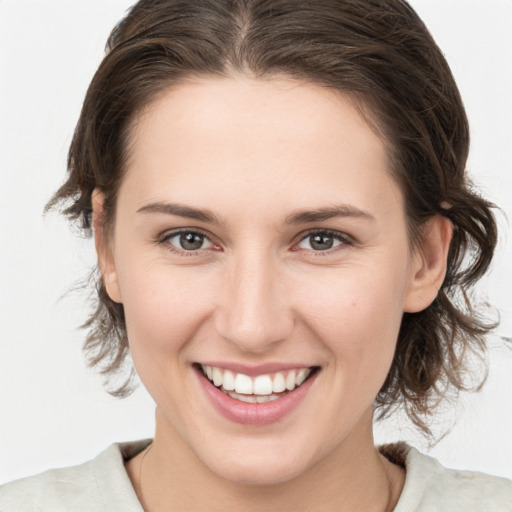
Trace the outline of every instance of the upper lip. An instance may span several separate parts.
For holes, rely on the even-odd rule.
[[[305,368],[310,368],[315,365],[310,365],[298,363],[292,363],[272,362],[256,365],[252,365],[234,362],[216,361],[202,361],[197,364],[221,368],[236,373],[240,373],[249,376],[254,377],[259,375],[275,373],[282,371]]]

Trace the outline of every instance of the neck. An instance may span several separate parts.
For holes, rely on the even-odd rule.
[[[169,429],[157,410],[157,427],[154,441],[149,452],[144,451],[126,464],[128,473],[146,512],[156,512],[173,510],[246,511],[264,510],[270,512],[286,510],[315,510],[340,512],[358,510],[373,512],[385,512],[393,510],[399,497],[405,478],[403,470],[387,461],[374,446],[371,425],[371,413],[364,423],[365,429],[356,428],[345,441],[332,452],[295,478],[273,485],[257,485],[243,484],[225,479],[214,473],[200,461],[175,431]]]

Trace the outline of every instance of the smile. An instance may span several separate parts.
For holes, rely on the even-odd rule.
[[[283,420],[296,409],[305,398],[321,370],[318,366],[295,368],[264,368],[269,373],[259,373],[254,368],[242,373],[243,367],[229,369],[214,365],[195,364],[196,372],[199,378],[199,382],[207,397],[218,413],[230,421],[241,424],[259,426],[267,425]]]
[[[269,374],[264,374],[251,377],[242,373],[236,373],[226,369],[207,365],[200,365],[203,373],[212,384],[227,394],[232,398],[247,403],[264,403],[282,398],[283,394],[293,390],[302,385],[315,369],[313,368],[305,368],[295,369]]]

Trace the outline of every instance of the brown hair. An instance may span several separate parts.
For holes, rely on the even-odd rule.
[[[484,336],[491,327],[477,313],[468,299],[468,290],[489,268],[498,235],[491,204],[479,197],[472,188],[465,173],[469,144],[469,129],[463,105],[447,62],[421,20],[404,0],[214,0],[139,0],[113,31],[107,43],[107,53],[88,90],[69,153],[67,180],[48,204],[48,209],[59,205],[71,220],[81,220],[83,229],[90,232],[91,194],[97,186],[105,195],[106,224],[111,224],[115,215],[116,196],[123,173],[131,123],[138,113],[164,90],[190,76],[247,74],[259,78],[285,75],[351,94],[391,147],[392,170],[403,191],[412,240],[419,239],[423,222],[438,213],[450,219],[454,227],[446,277],[435,301],[420,313],[404,314],[394,359],[388,376],[375,402],[381,418],[400,405],[425,433],[430,433],[427,417],[449,390],[460,390],[473,386],[467,362],[471,354],[484,354]],[[97,279],[98,305],[85,325],[89,329],[84,348],[90,364],[110,376],[123,369],[129,350],[122,305],[110,300],[99,275]],[[130,378],[111,392],[118,395],[126,394],[130,388]]]

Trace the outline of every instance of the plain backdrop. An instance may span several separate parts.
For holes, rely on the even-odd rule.
[[[0,464],[0,483],[49,468],[74,464],[90,459],[112,442],[151,437],[154,425],[154,405],[142,387],[128,399],[116,400],[103,391],[101,379],[85,367],[80,349],[85,333],[77,328],[87,317],[86,295],[66,292],[86,275],[95,261],[91,240],[79,239],[56,214],[42,215],[45,202],[64,179],[66,153],[88,84],[102,57],[104,44],[110,30],[132,2],[128,0],[0,0]],[[473,141],[469,170],[485,194],[497,203],[512,219],[512,128],[512,0],[412,0],[412,5],[417,9],[445,53],[461,89],[471,123]],[[441,425],[457,414],[459,423],[431,452],[446,465],[459,468],[471,468],[512,478],[512,352],[500,338],[512,336],[512,246],[508,222],[501,216],[502,237],[493,272],[479,289],[502,314],[502,324],[491,338],[490,381],[482,393],[463,397],[457,409],[448,407]],[[392,421],[378,427],[377,442],[403,438],[426,450],[425,442],[402,421]]]

